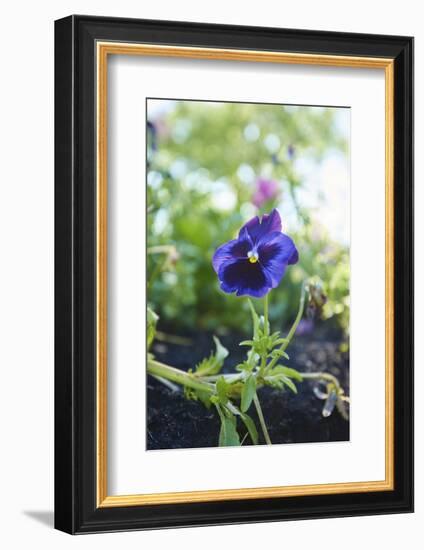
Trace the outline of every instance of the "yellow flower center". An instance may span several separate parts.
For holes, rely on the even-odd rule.
[[[254,264],[254,263],[258,262],[258,254],[257,252],[249,251],[248,254],[248,258],[250,263]]]

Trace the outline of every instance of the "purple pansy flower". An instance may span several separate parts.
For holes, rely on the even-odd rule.
[[[219,278],[221,289],[227,293],[236,292],[237,296],[248,295],[254,297],[262,297],[273,288],[277,287],[285,272],[287,265],[295,264],[298,260],[298,253],[295,245],[291,238],[281,232],[281,217],[275,208],[269,215],[265,214],[261,219],[257,216],[248,221],[241,229],[237,238],[222,245],[217,249],[212,259],[213,267]]]
[[[278,194],[278,184],[275,180],[271,180],[263,178],[259,178],[256,183],[256,189],[252,197],[252,203],[259,208],[260,208],[268,201],[275,198]]]

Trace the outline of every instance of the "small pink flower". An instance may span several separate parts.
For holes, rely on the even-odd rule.
[[[267,179],[263,178],[258,178],[256,185],[256,189],[252,197],[252,202],[257,208],[261,208],[263,206],[269,201],[277,197],[279,189],[278,183],[274,180]]]

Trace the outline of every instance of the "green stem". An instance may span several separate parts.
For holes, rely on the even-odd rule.
[[[263,314],[264,324],[264,336],[267,337],[269,336],[269,322],[268,318],[269,302],[268,294],[266,294],[264,298]],[[261,358],[260,371],[261,376],[264,372],[266,367],[267,356],[267,352],[266,351],[262,354]]]
[[[285,351],[287,348],[295,333],[299,323],[302,318],[304,309],[306,292],[304,284],[302,284],[301,295],[300,299],[299,306],[296,318],[289,332],[286,337],[286,341],[280,346],[280,351]],[[267,367],[267,370],[271,370],[279,360],[279,356],[275,356],[270,362]]]
[[[269,335],[269,328],[268,315],[269,297],[268,293],[267,293],[264,298],[264,307],[263,311],[264,315],[264,335],[267,336]]]
[[[300,301],[299,303],[299,307],[296,318],[289,332],[286,337],[286,342],[282,344],[281,349],[283,351],[285,351],[294,335],[301,319],[302,319],[304,309],[305,301],[305,297],[306,293],[304,284],[302,284]]]
[[[198,378],[194,377],[186,372],[154,360],[149,360],[147,367],[148,373],[156,377],[172,381],[182,385],[210,393],[214,393],[214,382],[220,377],[225,378],[229,383],[233,383],[239,380],[243,379],[243,374],[234,373],[228,374],[223,374]],[[324,380],[334,384],[339,392],[341,389],[340,383],[334,375],[324,372],[309,373],[299,371],[299,375],[304,379]]]
[[[201,380],[205,382],[216,382],[217,379],[223,377],[227,382],[232,383],[242,380],[246,377],[244,373],[220,373],[222,374],[214,375],[203,376],[202,375]]]
[[[271,445],[272,445],[271,439],[270,439],[261,407],[257,394],[255,393],[253,400],[258,416],[261,426],[266,444]]]
[[[214,393],[215,386],[214,385],[197,379],[188,373],[154,360],[148,360],[147,367],[147,372],[153,375],[161,377],[185,386],[212,394]]]

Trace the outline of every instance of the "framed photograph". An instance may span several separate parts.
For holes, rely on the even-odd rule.
[[[405,512],[413,511],[413,38],[404,37],[77,16],[71,16],[55,22],[55,527],[72,534],[125,530]]]

